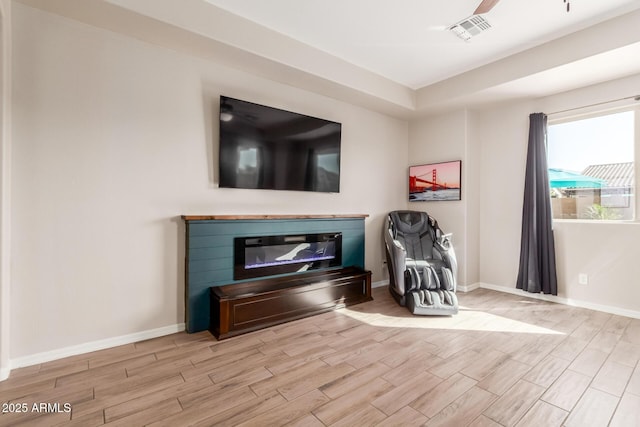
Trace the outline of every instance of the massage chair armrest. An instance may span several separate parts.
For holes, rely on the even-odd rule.
[[[406,251],[399,241],[394,240],[389,229],[385,234],[385,244],[387,248],[392,265],[390,266],[396,286],[396,290],[400,295],[404,295],[405,291],[405,278],[404,278],[406,267]]]
[[[453,283],[452,284],[453,290],[455,293],[457,286],[457,277],[458,267],[457,260],[451,239],[452,233],[444,234],[439,236],[434,245],[435,248],[440,254],[450,270],[451,270]]]
[[[453,250],[452,239],[452,233],[448,233],[446,234],[439,234],[439,235],[434,243],[434,244],[438,251],[442,253],[452,250]]]

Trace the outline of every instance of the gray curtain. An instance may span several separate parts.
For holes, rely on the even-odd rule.
[[[530,124],[524,194],[520,258],[518,278],[516,288],[531,292],[557,295],[557,283],[554,240],[552,226],[552,219],[546,149],[547,117],[544,113],[535,113],[530,115]]]

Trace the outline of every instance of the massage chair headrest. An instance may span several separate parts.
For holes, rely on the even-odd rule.
[[[427,213],[416,211],[410,211],[394,211],[390,213],[391,220],[396,230],[401,232],[406,235],[406,234],[417,233],[421,234],[429,228],[429,218]]]

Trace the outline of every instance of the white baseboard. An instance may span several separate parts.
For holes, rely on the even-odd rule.
[[[9,367],[5,368],[1,368],[0,371],[0,381],[6,380],[9,376],[11,369],[12,368]]]
[[[375,288],[387,286],[389,285],[389,279],[375,282],[374,281],[371,285],[372,288]]]
[[[12,369],[39,364],[66,357],[87,353],[117,346],[150,339],[183,331],[185,330],[185,324],[182,323],[159,328],[111,338],[104,339],[44,352],[17,358],[10,361],[10,368]],[[0,373],[4,375],[4,370]]]
[[[508,293],[524,297],[552,302],[587,309],[604,312],[611,314],[639,319],[640,319],[640,312],[616,307],[593,303],[586,301],[572,299],[551,295],[531,293],[524,291],[520,289],[512,288],[485,283],[479,283],[479,287],[496,291]]]
[[[477,282],[469,285],[459,285],[456,287],[456,291],[465,292],[470,292],[481,287],[481,284]]]

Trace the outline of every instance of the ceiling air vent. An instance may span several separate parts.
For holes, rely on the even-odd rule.
[[[491,28],[491,26],[488,21],[479,15],[473,15],[447,28],[463,40],[468,41],[473,37]]]

